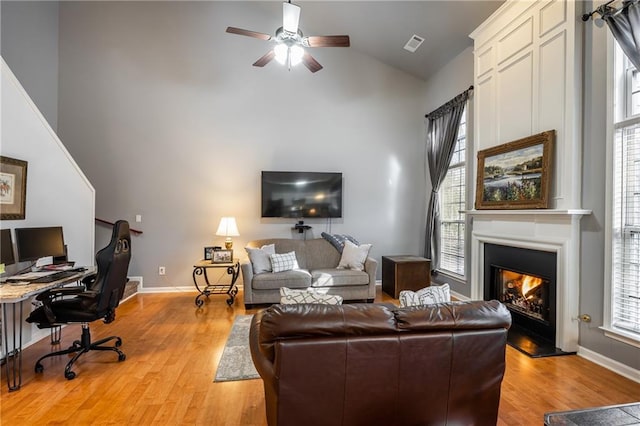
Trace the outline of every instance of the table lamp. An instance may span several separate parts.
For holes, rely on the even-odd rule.
[[[237,227],[235,217],[222,217],[218,228],[216,234],[218,236],[226,236],[225,245],[225,249],[232,249],[233,243],[231,237],[234,236],[239,236],[239,232]]]

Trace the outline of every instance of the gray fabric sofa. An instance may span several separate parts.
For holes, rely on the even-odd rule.
[[[250,308],[254,304],[271,304],[280,302],[280,288],[285,287],[297,289],[312,287],[328,294],[333,294],[342,296],[344,300],[365,300],[372,303],[375,297],[375,281],[377,265],[377,261],[369,256],[365,263],[365,271],[358,271],[346,269],[335,269],[340,261],[341,255],[336,248],[323,238],[307,240],[283,239],[267,239],[251,241],[246,246],[253,248],[259,248],[265,245],[274,244],[276,253],[286,253],[295,251],[299,269],[274,273],[268,272],[254,275],[251,263],[247,260],[241,264],[243,279],[245,307]]]

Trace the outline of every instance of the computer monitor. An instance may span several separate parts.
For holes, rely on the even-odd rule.
[[[2,229],[0,232],[0,263],[7,265],[15,264],[15,260],[11,233],[10,229]]]
[[[20,262],[37,260],[42,257],[46,257],[50,256],[57,257],[66,256],[65,247],[62,227],[39,227],[35,228],[15,228],[16,245],[18,256]]]

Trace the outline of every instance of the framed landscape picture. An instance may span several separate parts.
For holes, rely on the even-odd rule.
[[[25,219],[26,194],[27,172],[27,162],[7,157],[0,156],[0,220],[21,220]]]
[[[555,130],[550,130],[502,145],[483,150],[478,152],[478,166],[475,209],[516,209],[549,208],[549,190],[553,148],[555,140]]]

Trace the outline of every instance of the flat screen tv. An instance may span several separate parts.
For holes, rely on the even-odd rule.
[[[262,218],[342,218],[342,173],[324,172],[299,172],[263,171],[261,180],[262,192]]]

